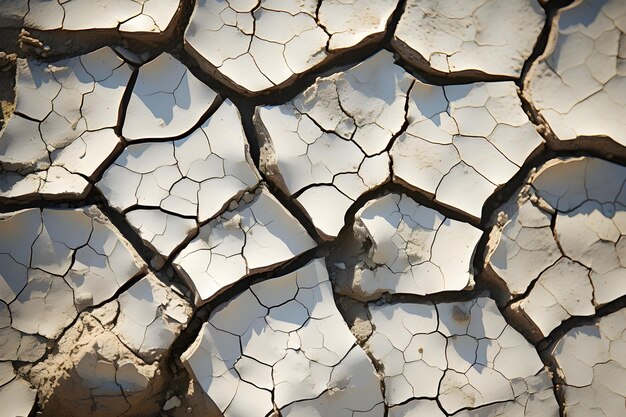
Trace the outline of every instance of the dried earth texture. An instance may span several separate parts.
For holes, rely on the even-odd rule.
[[[85,55],[48,63],[29,58],[17,60],[16,101],[14,112],[6,124],[0,144],[0,198],[55,197],[71,196],[77,198],[84,197],[90,184],[89,179],[93,179],[98,170],[121,143],[114,130],[118,123],[118,111],[132,71],[131,67],[110,48],[106,47]]]
[[[322,237],[328,239],[335,238],[344,225],[344,215],[360,196],[393,180],[431,197],[436,201],[477,220],[481,218],[484,201],[516,174],[526,159],[542,145],[543,141],[524,113],[513,82],[478,83],[447,86],[439,86],[423,83],[395,64],[391,53],[383,51],[347,71],[322,78],[286,105],[258,107],[255,119],[263,144],[261,150],[261,168],[271,181],[295,198],[296,203],[306,212]],[[336,210],[326,210],[330,202]]]
[[[545,22],[546,14],[536,0],[510,0],[506,2],[495,0],[472,0],[460,2],[453,0],[407,0],[406,9],[400,20],[393,39],[393,45],[404,59],[424,70],[453,75],[465,75],[473,73],[482,73],[489,75],[512,77],[519,77],[525,62],[530,56]]]
[[[343,259],[344,254],[332,255],[331,269],[337,282],[336,291],[363,301],[375,300],[385,293],[426,295],[447,291],[458,291],[472,288],[474,284],[473,268],[471,264],[475,249],[482,234],[480,230],[466,223],[447,218],[435,210],[418,204],[405,194],[388,194],[383,197],[369,201],[356,213],[353,231],[357,239],[358,254],[352,254],[348,259]],[[348,263],[350,259],[357,262]]]
[[[512,300],[508,305],[519,319],[528,321],[528,328],[538,337],[545,337],[563,321],[573,316],[592,316],[599,307],[626,295],[626,167],[594,158],[567,158],[550,160],[531,174],[518,196],[505,206],[504,210],[498,213],[498,223],[492,231],[487,258],[486,276],[505,286],[504,297]]]
[[[42,0],[8,0],[3,18],[15,25],[46,31],[56,30],[75,31],[105,30],[118,31],[125,33],[161,33],[167,30],[179,7],[179,2],[175,0],[165,0],[161,1],[153,0],[95,0],[88,2],[77,0],[66,0],[61,2]]]
[[[626,3],[621,0],[596,0],[586,1],[577,0],[567,7],[559,11],[553,22],[547,47],[542,55],[533,65],[525,81],[527,94],[533,105],[553,132],[557,141],[574,142],[580,137],[586,137],[590,142],[597,138],[610,139],[622,146],[626,146],[626,97],[623,92],[626,86]]]
[[[600,318],[589,324],[572,328],[560,339],[552,352],[559,369],[559,377],[563,380],[564,406],[567,415],[574,416],[596,415],[609,417],[622,415],[624,410],[624,396],[626,396],[623,385],[613,385],[616,380],[623,380],[626,376],[626,362],[624,356],[624,352],[626,340],[626,317],[624,309]]]
[[[239,0],[233,1],[211,0],[197,0],[184,37],[186,49],[205,71],[242,93],[252,94],[287,85],[307,71],[319,66],[344,51],[362,47],[383,37],[387,24],[396,6],[396,1],[358,0],[325,0],[317,2],[310,0]]]
[[[0,417],[426,417],[624,417],[626,408],[626,1],[617,0],[0,0]]]

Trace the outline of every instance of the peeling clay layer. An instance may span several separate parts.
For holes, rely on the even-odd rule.
[[[624,81],[626,51],[626,2],[620,0],[103,0],[0,0],[0,416],[191,417],[623,417],[626,413],[626,109]]]

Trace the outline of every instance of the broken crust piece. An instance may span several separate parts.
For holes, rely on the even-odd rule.
[[[195,7],[184,36],[186,50],[199,64],[202,69],[239,92],[250,95],[286,87],[302,75],[339,55],[343,51],[364,47],[380,40],[384,35],[387,23],[396,7],[397,1],[360,0],[356,1],[325,0],[320,2],[305,0],[282,1],[268,0],[249,0],[225,2],[218,0],[200,0],[195,3]]]
[[[0,362],[0,372],[4,373],[6,371],[2,366],[6,365],[11,367],[10,371],[13,375],[10,381],[0,385],[0,404],[2,404],[2,413],[8,417],[16,416],[17,417],[25,417],[30,415],[35,404],[37,394],[36,390],[32,388],[30,384],[20,377],[16,376],[10,363]],[[0,375],[1,378],[6,375]]]
[[[336,307],[331,286],[323,259],[316,259],[294,272],[255,284],[228,302],[217,307],[203,326],[197,339],[182,356],[183,363],[226,417],[266,417],[276,410],[283,416],[383,417],[385,411],[379,380],[371,363],[354,338]]]
[[[596,309],[626,294],[626,228],[626,167],[595,158],[583,157],[551,160],[540,167],[527,179],[527,184],[518,197],[505,205],[499,215],[500,221],[492,230],[485,262],[485,277],[499,288],[504,302],[509,302],[516,319],[531,340],[537,340],[547,336],[564,321],[574,316],[589,316],[595,314]]]
[[[201,305],[211,300],[218,294],[242,279],[253,274],[269,270],[315,247],[316,243],[292,214],[279,203],[264,186],[257,188],[256,194],[245,194],[238,207],[229,210],[200,228],[199,234],[174,258],[173,265],[194,291],[196,304]]]
[[[192,317],[192,309],[188,302],[169,287],[162,283],[152,274],[148,274],[120,295],[117,299],[112,302],[117,308],[117,315],[113,331],[120,340],[131,350],[147,362],[151,363],[167,355],[170,348],[180,333]]]
[[[121,135],[130,142],[140,139],[153,139],[172,138],[187,134],[206,113],[214,106],[220,103],[221,99],[213,90],[194,76],[189,69],[169,54],[164,52],[139,68],[138,75],[127,108]]]

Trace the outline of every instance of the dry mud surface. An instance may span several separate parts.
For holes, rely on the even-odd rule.
[[[0,416],[385,417],[622,417],[626,415],[626,1],[613,0],[0,0]]]

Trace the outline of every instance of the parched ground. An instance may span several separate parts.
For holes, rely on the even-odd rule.
[[[616,0],[2,0],[0,14],[0,416],[449,417],[623,417],[626,413],[626,1]]]

